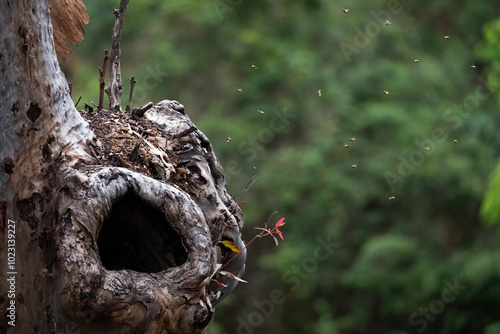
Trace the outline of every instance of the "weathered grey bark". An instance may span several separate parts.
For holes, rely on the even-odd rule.
[[[129,0],[121,0],[119,9],[115,10],[115,24],[113,29],[112,44],[109,55],[110,67],[110,81],[109,85],[105,90],[108,95],[110,104],[110,110],[121,110],[121,98],[123,90],[123,84],[121,79],[120,58],[121,54],[120,45],[123,22],[124,22],[125,15]]]
[[[0,215],[0,332],[25,333],[198,333],[207,326],[214,313],[213,307],[234,288],[236,281],[225,278],[226,289],[210,281],[216,267],[218,240],[230,240],[243,249],[241,237],[242,215],[236,203],[227,191],[222,169],[207,138],[193,124],[179,103],[167,100],[157,103],[144,116],[163,127],[166,141],[164,152],[155,148],[159,158],[155,167],[161,172],[156,180],[124,168],[101,166],[98,157],[101,145],[75,108],[68,92],[68,85],[58,65],[54,47],[47,0],[18,1],[0,0],[0,71],[3,82],[0,88]],[[16,260],[13,268],[7,268],[7,218],[15,222]],[[246,256],[245,251],[223,269],[238,275],[243,273]],[[12,299],[15,303],[15,327],[8,326],[5,315]],[[15,297],[10,299],[7,272],[15,272]],[[181,187],[168,182],[182,170],[184,181]],[[176,163],[167,163],[162,157],[175,151],[178,159]],[[225,263],[235,255],[219,248]]]

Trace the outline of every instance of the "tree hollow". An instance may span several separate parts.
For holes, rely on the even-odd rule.
[[[170,268],[179,266],[186,262],[188,254],[180,236],[175,232],[170,223],[162,212],[144,202],[141,198],[130,190],[123,198],[114,205],[109,216],[103,223],[102,228],[99,234],[97,243],[101,260],[104,267],[109,270],[116,270],[129,269],[139,272],[156,273]]]

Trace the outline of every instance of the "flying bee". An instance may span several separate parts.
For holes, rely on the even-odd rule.
[[[455,139],[454,138],[453,143],[457,143],[457,139]]]
[[[426,151],[429,151],[430,149],[430,147],[424,147],[425,152]]]
[[[349,11],[349,9],[343,9],[343,12],[347,14]]]
[[[350,141],[354,141],[352,142],[356,141],[356,138],[355,137],[351,137],[350,140]]]
[[[235,90],[239,93],[242,93],[242,89],[240,88],[239,88]]]
[[[226,139],[228,143],[232,140],[231,135],[229,135]]]
[[[449,39],[451,37],[449,35],[445,35],[444,37],[445,39]]]
[[[349,148],[349,145],[348,144],[344,144],[344,148]]]
[[[322,92],[320,88],[317,92],[317,94],[320,98],[322,96]]]
[[[394,200],[395,198],[395,196],[391,196],[390,195],[389,200]]]
[[[359,167],[357,166],[359,165],[354,164],[350,167],[355,168]]]
[[[390,21],[386,19],[385,22],[385,24],[386,26],[391,24],[391,22]]]
[[[261,110],[258,110],[259,114],[261,114],[261,115],[265,113]]]
[[[385,90],[383,91],[385,95],[389,95],[389,92]]]
[[[419,63],[420,60],[416,59],[415,58],[414,63]]]
[[[476,69],[476,65],[471,65],[470,68],[472,69]]]
[[[254,69],[257,69],[257,66],[254,64],[253,64],[250,66]]]

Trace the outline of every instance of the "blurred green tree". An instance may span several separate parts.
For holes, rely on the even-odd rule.
[[[359,1],[346,5],[324,0],[293,2],[263,0],[159,2],[150,0],[130,3],[123,36],[122,65],[123,77],[135,75],[139,92],[133,103],[138,104],[167,98],[181,100],[191,118],[210,138],[225,170],[230,188],[236,196],[256,173],[261,176],[245,196],[246,233],[248,241],[274,210],[286,218],[285,239],[276,250],[272,240],[259,240],[250,247],[246,278],[249,282],[220,305],[211,333],[433,333],[491,333],[498,326],[500,298],[498,236],[480,222],[479,209],[500,150],[498,106],[494,97],[500,94],[491,83],[486,83],[487,70],[495,74],[499,32],[497,17],[500,4],[485,0],[471,1]],[[86,38],[68,65],[68,74],[75,90],[85,100],[97,99],[97,67],[110,40],[113,0],[88,5],[91,19]],[[498,186],[491,185],[489,211],[484,215],[498,221]],[[453,301],[445,302],[440,294],[455,283],[466,288],[457,292]],[[284,303],[266,303],[277,290],[283,293]]]

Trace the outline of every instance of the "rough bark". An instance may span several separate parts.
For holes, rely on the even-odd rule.
[[[0,90],[0,135],[2,146],[0,150],[0,276],[0,332],[25,333],[200,333],[214,316],[214,307],[234,288],[236,281],[224,277],[225,288],[211,281],[220,253],[225,264],[235,255],[219,247],[219,241],[228,239],[243,249],[240,231],[243,223],[241,211],[227,191],[222,169],[206,136],[194,126],[177,101],[164,100],[143,113],[145,117],[162,129],[163,148],[149,142],[151,154],[158,158],[150,165],[157,173],[154,178],[138,173],[132,168],[123,168],[108,164],[104,147],[75,108],[68,92],[68,85],[57,63],[47,1],[16,1],[0,0],[0,66],[3,81]],[[15,263],[7,270],[7,244],[9,219],[15,223]],[[245,251],[223,268],[237,275],[242,274],[246,257]],[[15,328],[8,324],[9,307],[15,301]],[[14,298],[10,298],[11,285],[6,279],[12,276],[15,282]]]
[[[105,90],[108,95],[110,104],[109,110],[121,110],[121,98],[123,90],[123,86],[121,78],[120,59],[121,53],[120,46],[122,29],[126,11],[129,0],[121,0],[119,9],[115,9],[114,15],[116,16],[114,28],[113,27],[112,43],[109,55],[110,67],[110,81],[109,85]]]

